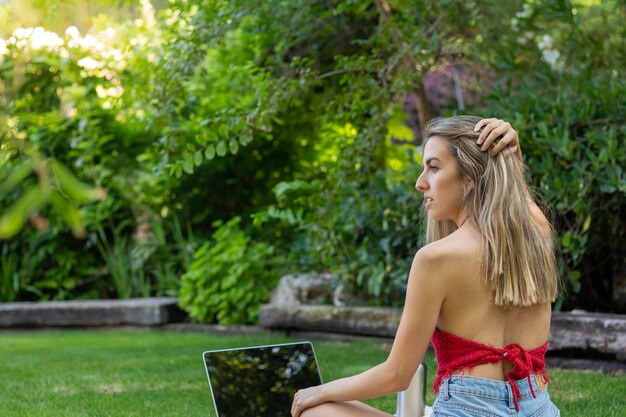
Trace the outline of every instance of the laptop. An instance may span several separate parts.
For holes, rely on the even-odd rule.
[[[321,378],[312,344],[308,342],[282,344],[207,351],[202,353],[217,417],[291,417],[291,403],[296,390],[322,384]]]

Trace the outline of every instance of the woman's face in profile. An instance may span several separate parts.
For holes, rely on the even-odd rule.
[[[458,172],[457,162],[449,150],[446,139],[438,136],[433,136],[426,143],[423,156],[424,170],[418,178],[415,187],[419,191],[424,194],[424,204],[430,218],[435,221],[444,220],[452,220],[459,224],[459,219],[463,206],[462,201],[464,193],[464,183]]]

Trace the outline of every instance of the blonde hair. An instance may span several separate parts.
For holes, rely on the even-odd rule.
[[[525,180],[525,165],[510,152],[504,151],[493,157],[490,150],[482,151],[477,143],[479,132],[474,132],[474,126],[482,119],[472,116],[457,116],[457,117],[431,119],[426,126],[426,139],[437,136],[446,140],[449,150],[456,160],[460,177],[467,185],[462,199],[469,219],[478,229],[482,237],[482,268],[487,286],[492,290],[494,304],[501,306],[528,306],[540,303],[553,302],[558,294],[559,284],[554,248],[552,226],[548,236],[531,213],[529,202],[531,191]],[[428,218],[426,238],[429,243],[442,238],[456,230],[456,224],[450,220],[434,221]]]

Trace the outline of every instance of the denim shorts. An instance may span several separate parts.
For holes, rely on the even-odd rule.
[[[439,393],[433,405],[431,417],[560,417],[560,412],[550,399],[547,388],[539,389],[534,375],[531,375],[531,382],[536,398],[532,395],[527,378],[515,382],[521,393],[522,398],[518,398],[519,412],[516,411],[512,388],[507,381],[501,381],[469,376],[453,375],[452,377],[444,379],[439,388]]]

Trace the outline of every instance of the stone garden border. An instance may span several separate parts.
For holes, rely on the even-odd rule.
[[[178,307],[176,298],[146,298],[139,299],[0,303],[0,329],[27,328],[139,326],[165,327],[174,330],[197,329],[202,326],[184,323],[188,318]],[[324,305],[285,304],[268,304],[261,307],[259,325],[249,329],[253,332],[258,330],[285,331],[297,334],[313,334],[343,337],[366,337],[393,338],[401,315],[401,310],[397,308],[371,307],[339,307]],[[549,347],[551,352],[564,353],[570,356],[582,356],[608,359],[626,363],[626,315],[615,315],[609,314],[560,312],[553,314]],[[208,326],[213,331],[228,333],[242,333],[227,326]]]
[[[143,298],[141,299],[115,300],[97,300],[33,302],[0,303],[0,328],[67,327],[86,327],[131,325],[144,326],[154,326],[182,320],[186,316],[177,306],[178,298]]]
[[[384,337],[394,337],[401,315],[401,310],[397,308],[371,307],[338,307],[321,305],[267,304],[262,307],[260,314],[260,325],[270,329],[327,332]],[[618,315],[595,313],[557,312],[553,313],[549,343],[549,349],[552,353],[557,351],[585,356],[594,356],[626,362],[626,315]]]

